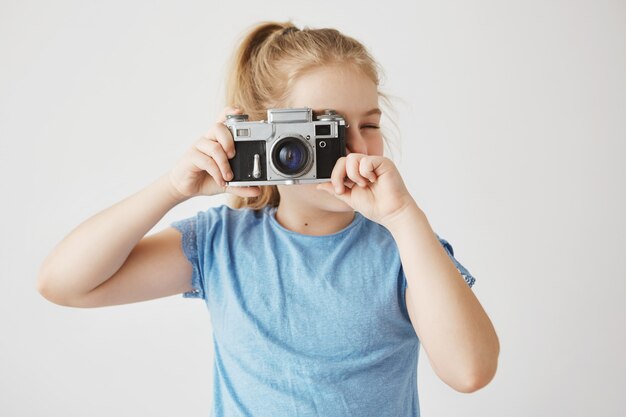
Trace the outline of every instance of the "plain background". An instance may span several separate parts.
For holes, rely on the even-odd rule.
[[[621,416],[625,407],[626,363],[623,356],[626,283],[623,258],[626,240],[625,164],[626,148],[626,3],[622,1],[408,1],[280,2],[267,0],[230,2],[84,1],[1,1],[0,6],[0,162],[2,210],[0,304],[0,416],[206,416],[211,406],[213,353],[210,318],[203,302],[177,296],[128,305],[93,309],[62,308],[45,300],[34,289],[39,265],[56,244],[80,222],[145,187],[169,170],[191,143],[208,129],[222,108],[227,59],[242,31],[257,21],[292,19],[298,26],[334,27],[362,41],[386,71],[381,89],[395,96],[402,157],[396,159],[407,185],[436,232],[452,243],[457,258],[478,278],[474,290],[495,325],[502,345],[498,373],[489,386],[472,394],[459,394],[437,378],[421,349],[418,382],[422,416]],[[173,208],[151,232],[159,231],[174,221],[223,202],[221,197],[198,197]]]

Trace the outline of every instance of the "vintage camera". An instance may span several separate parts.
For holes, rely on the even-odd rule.
[[[346,155],[345,132],[346,127],[344,118],[333,110],[326,110],[313,121],[313,112],[311,108],[294,108],[290,109],[267,109],[267,121],[248,121],[248,115],[228,115],[225,124],[231,132],[234,140],[236,153],[235,157],[229,160],[234,177],[227,185],[234,186],[292,184],[302,184],[328,181],[337,159]]]

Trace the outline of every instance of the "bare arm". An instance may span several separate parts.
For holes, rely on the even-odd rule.
[[[39,292],[51,301],[64,305],[74,305],[83,297],[115,274],[125,262],[133,249],[152,227],[172,208],[189,197],[183,197],[172,187],[167,175],[163,175],[158,180],[136,193],[84,221],[59,243],[41,265],[37,285]]]
[[[499,350],[499,342],[493,325],[474,294],[460,274],[433,232],[426,217],[416,205],[412,205],[402,215],[398,215],[388,226],[398,245],[407,281],[406,303],[411,321],[427,353],[434,370],[443,381],[460,392],[473,392],[487,385],[495,375]]]
[[[316,186],[332,194],[366,217],[386,227],[391,233],[397,244],[407,281],[406,303],[411,322],[427,353],[434,370],[441,379],[456,390],[463,392],[472,392],[486,385],[495,375],[499,351],[499,342],[493,326],[486,313],[437,238],[426,217],[408,191],[397,169],[391,160],[382,156],[350,153],[345,157],[340,158],[334,168],[331,177],[332,184],[323,183]]]
[[[180,233],[171,227],[153,235],[144,237],[149,230],[174,206],[196,195],[213,195],[225,192],[225,179],[232,175],[227,154],[236,153],[231,133],[223,123],[228,113],[238,113],[241,111],[227,107],[210,130],[195,142],[177,162],[172,170],[147,187],[86,220],[61,241],[41,265],[37,285],[38,291],[47,299],[58,304],[79,307],[95,307],[128,303],[162,297],[190,290],[192,267],[182,251]],[[245,197],[257,196],[260,191],[258,187],[236,187],[228,192]]]

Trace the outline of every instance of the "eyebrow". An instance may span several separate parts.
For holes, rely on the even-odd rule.
[[[382,111],[378,108],[374,108],[363,114],[363,116],[367,116],[375,114],[382,115]]]

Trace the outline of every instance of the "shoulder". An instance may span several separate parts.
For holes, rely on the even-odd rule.
[[[380,224],[367,218],[363,216],[363,221],[362,219],[363,226],[362,230],[364,234],[365,233],[380,237],[386,239],[394,239],[390,231]]]
[[[363,245],[369,246],[373,248],[377,251],[397,251],[395,240],[392,234],[383,226],[363,216],[360,222],[360,227],[355,228],[356,237],[356,241]]]
[[[254,210],[246,208],[236,209],[224,204],[223,205],[211,207],[203,211],[198,212],[196,218],[217,223],[218,222],[241,221],[249,221],[253,222],[263,219],[265,210]]]
[[[175,221],[171,225],[178,229],[193,232],[198,235],[198,239],[202,236],[211,238],[217,235],[235,233],[239,230],[245,230],[263,221],[265,214],[264,210],[240,209],[235,209],[225,205],[220,205],[197,212],[196,215]]]
[[[231,230],[236,229],[246,229],[262,222],[267,214],[265,210],[255,210],[247,208],[236,209],[225,205],[214,207],[212,207],[199,214],[207,225],[213,228],[219,227]]]
[[[366,218],[363,218],[364,228],[363,226],[362,232],[370,235],[376,238],[379,242],[392,241],[396,242],[390,231],[380,224],[370,220]],[[436,237],[440,243],[450,256],[454,255],[454,251],[452,246],[447,240],[442,238],[436,233],[434,233]]]

